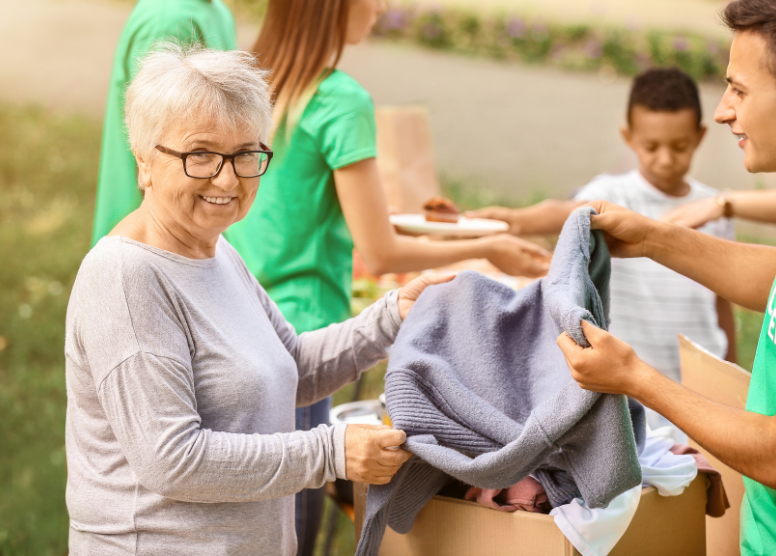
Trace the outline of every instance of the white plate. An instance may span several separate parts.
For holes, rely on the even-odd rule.
[[[458,223],[428,222],[423,214],[400,214],[390,216],[391,223],[402,231],[423,234],[436,234],[459,237],[478,237],[507,231],[509,227],[506,222],[489,219],[459,217]]]
[[[382,404],[377,400],[366,400],[342,404],[332,408],[330,411],[330,422],[332,425],[337,424],[357,424],[378,425],[382,425]]]

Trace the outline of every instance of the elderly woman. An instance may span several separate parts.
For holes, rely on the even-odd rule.
[[[85,257],[68,306],[66,346],[68,402],[66,436],[69,471],[67,502],[71,518],[70,555],[179,554],[193,555],[252,554],[293,556],[296,548],[293,493],[339,478],[376,484],[387,483],[410,454],[395,447],[403,443],[405,434],[387,427],[334,426],[294,432],[294,408],[325,397],[386,356],[402,320],[424,288],[435,280],[420,279],[382,299],[353,320],[298,336],[220,233],[247,214],[272,155],[263,143],[272,125],[268,87],[251,54],[166,45],[147,56],[127,91],[126,120],[144,199],[139,209],[127,217]]]

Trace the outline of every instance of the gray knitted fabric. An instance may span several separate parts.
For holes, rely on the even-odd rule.
[[[532,473],[543,484],[554,507],[580,495],[591,508],[604,507],[617,495],[642,483],[637,451],[645,436],[643,406],[619,396],[584,391],[574,381],[555,339],[564,329],[580,345],[589,346],[580,328],[582,318],[604,329],[608,324],[610,255],[600,232],[590,232],[590,208],[584,207],[574,212],[565,224],[547,277],[517,292],[473,272],[462,272],[452,282],[426,289],[406,319],[394,344],[386,378],[386,403],[394,426],[407,432],[406,448],[414,455],[387,486],[370,486],[365,521],[356,556],[377,555],[386,523],[399,533],[408,533],[420,508],[452,477],[480,488],[507,488]]]

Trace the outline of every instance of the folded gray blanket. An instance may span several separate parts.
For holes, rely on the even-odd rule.
[[[638,453],[645,437],[644,407],[623,397],[583,391],[574,381],[555,339],[564,329],[579,345],[588,346],[579,321],[583,319],[604,329],[608,324],[610,258],[601,233],[590,231],[590,207],[576,210],[564,225],[548,276],[517,292],[473,272],[462,272],[451,282],[426,289],[403,324],[393,348],[386,376],[386,405],[394,426],[408,433],[405,447],[414,454],[387,486],[370,486],[363,529],[356,556],[376,556],[386,524],[399,533],[408,533],[419,511],[452,476],[470,485],[485,488],[508,488],[531,474],[542,483],[553,507],[580,496],[593,508],[604,507],[616,496],[642,482]]]

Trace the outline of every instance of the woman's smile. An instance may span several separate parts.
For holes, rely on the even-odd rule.
[[[231,196],[210,196],[200,195],[199,197],[209,204],[226,206],[224,205],[230,205],[235,197]]]

